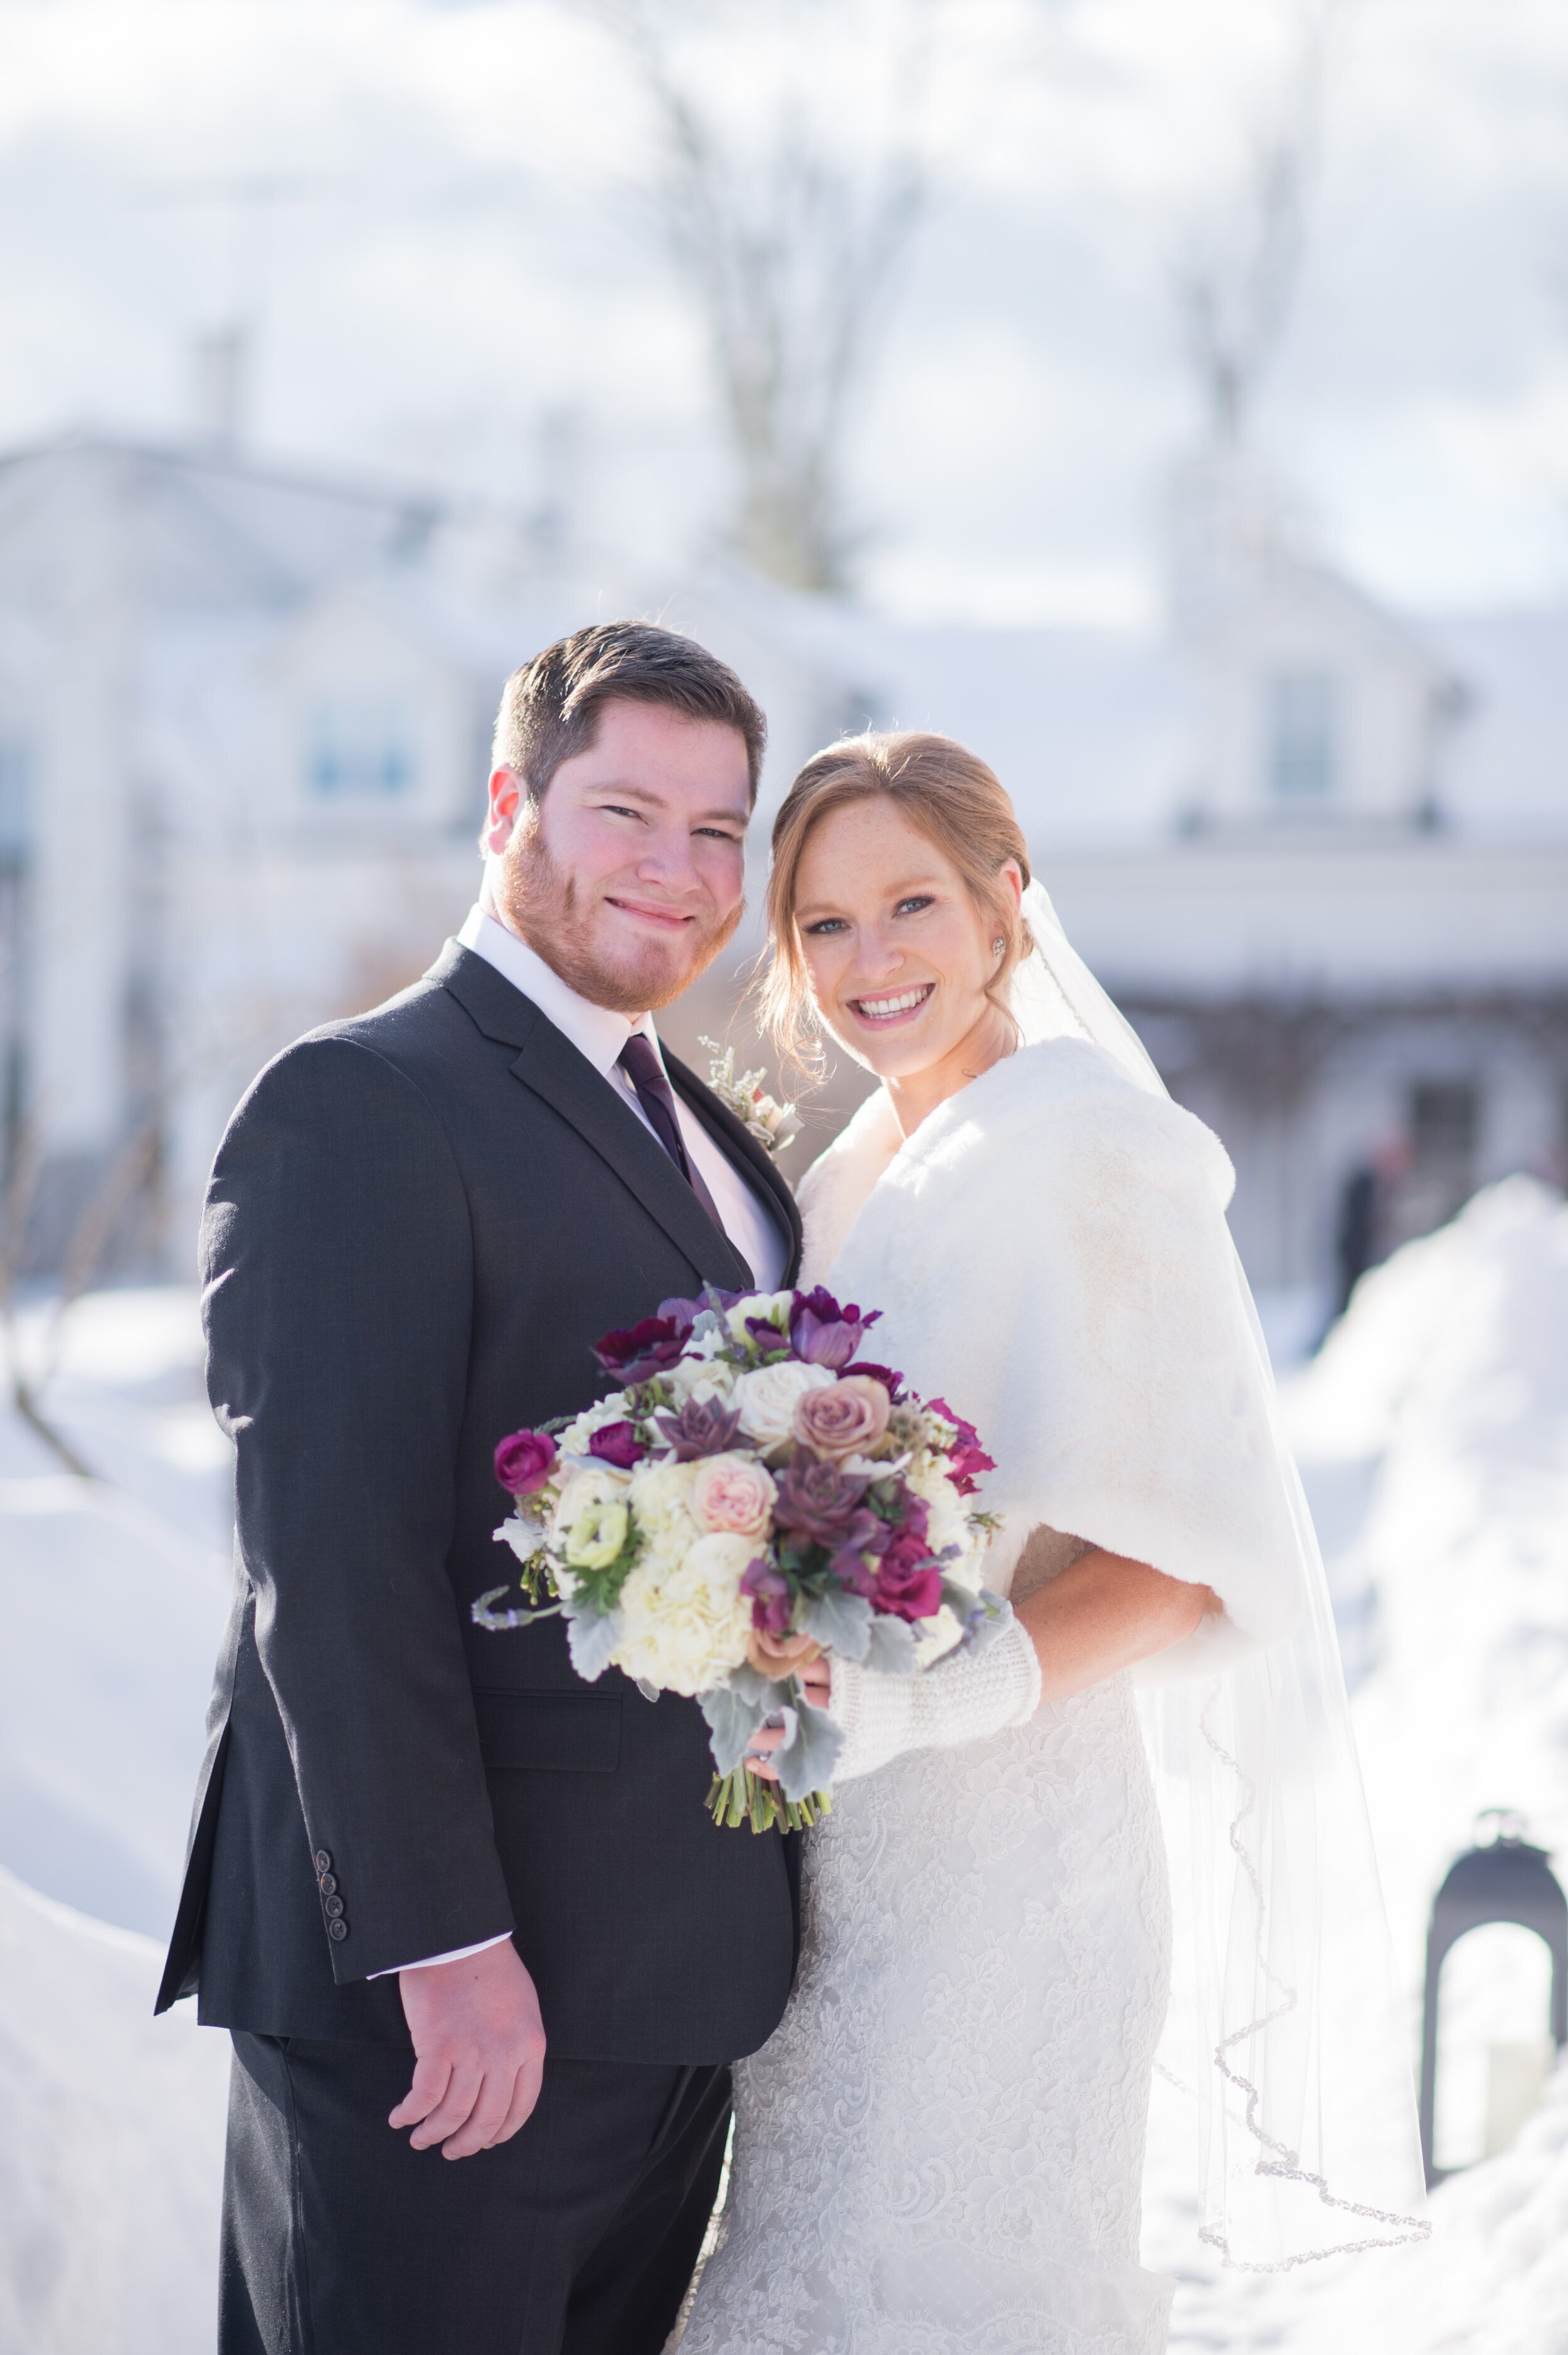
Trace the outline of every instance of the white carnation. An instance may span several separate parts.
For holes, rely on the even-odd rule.
[[[936,1458],[923,1450],[910,1463],[904,1475],[908,1487],[929,1508],[928,1540],[932,1552],[940,1555],[951,1545],[968,1552],[974,1534],[969,1530],[965,1501],[960,1497]]]
[[[729,1404],[736,1378],[734,1369],[721,1359],[692,1361],[681,1360],[667,1370],[664,1379],[669,1382],[677,1405],[692,1398]]]
[[[661,1549],[648,1550],[626,1579],[620,1596],[621,1635],[614,1656],[615,1664],[632,1678],[641,1678],[660,1689],[693,1696],[709,1689],[744,1660],[752,1626],[751,1601],[740,1592],[740,1581],[756,1550],[751,1540],[727,1532],[699,1537],[677,1559]]]
[[[679,1557],[703,1534],[691,1504],[697,1465],[681,1464],[666,1458],[643,1463],[630,1476],[635,1514],[647,1547],[657,1554]]]
[[[837,1377],[827,1368],[785,1360],[741,1374],[736,1380],[732,1401],[740,1410],[741,1428],[763,1453],[792,1442],[795,1410],[800,1399],[811,1390],[832,1385]]]

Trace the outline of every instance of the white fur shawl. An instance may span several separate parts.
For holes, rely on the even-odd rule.
[[[1065,1039],[1023,1048],[947,1100],[901,1148],[888,1100],[879,1091],[801,1187],[810,1272],[843,1296],[884,1312],[867,1353],[900,1369],[923,1396],[941,1395],[974,1423],[997,1466],[986,1497],[1017,1535],[1042,1524],[1217,1591],[1227,1614],[1161,1657],[1157,1678],[1222,1668],[1240,1653],[1289,1636],[1301,1608],[1301,1557],[1268,1373],[1224,1216],[1234,1177],[1219,1140],[1186,1110],[1135,1087],[1099,1047]]]

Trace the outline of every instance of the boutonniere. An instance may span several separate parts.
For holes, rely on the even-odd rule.
[[[799,1132],[800,1124],[794,1103],[780,1103],[761,1085],[765,1075],[762,1069],[736,1073],[734,1046],[721,1050],[717,1040],[705,1037],[699,1042],[711,1053],[708,1082],[712,1092],[770,1156],[775,1156]]]

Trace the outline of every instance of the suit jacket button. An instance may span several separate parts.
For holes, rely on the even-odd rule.
[[[336,1942],[340,1942],[348,1936],[348,1926],[346,1921],[340,1917],[330,1920],[327,1924],[328,1934]]]
[[[341,1896],[328,1894],[324,1901],[324,1910],[329,1921],[336,1924],[341,1920],[345,1913],[345,1902]]]
[[[330,1871],[333,1867],[332,1854],[324,1849],[319,1849],[315,1855],[315,1868],[318,1874]]]
[[[336,1877],[329,1871],[324,1871],[319,1878],[318,1886],[322,1896],[332,1896],[337,1890],[339,1885]]]

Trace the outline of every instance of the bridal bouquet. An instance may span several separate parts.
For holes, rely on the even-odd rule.
[[[916,1674],[957,1646],[982,1642],[1005,1622],[1005,1607],[983,1586],[980,1565],[994,1521],[976,1505],[978,1475],[993,1467],[972,1427],[940,1400],[923,1403],[891,1369],[858,1359],[876,1316],[840,1305],[820,1286],[810,1293],[722,1294],[664,1302],[657,1316],[602,1339],[593,1354],[617,1388],[581,1414],[507,1436],[496,1450],[496,1475],[515,1506],[496,1534],[517,1554],[529,1610],[495,1608],[508,1590],[498,1586],[473,1607],[478,1624],[496,1630],[561,1614],[575,1669],[590,1682],[614,1665],[652,1697],[666,1690],[697,1698],[709,1726],[716,1772],[709,1804],[717,1822],[801,1828],[825,1808],[841,1737],[829,1716],[805,1701],[797,1677],[822,1652],[897,1674]],[[753,1736],[770,1720],[784,1731],[774,1786],[743,1763]]]

